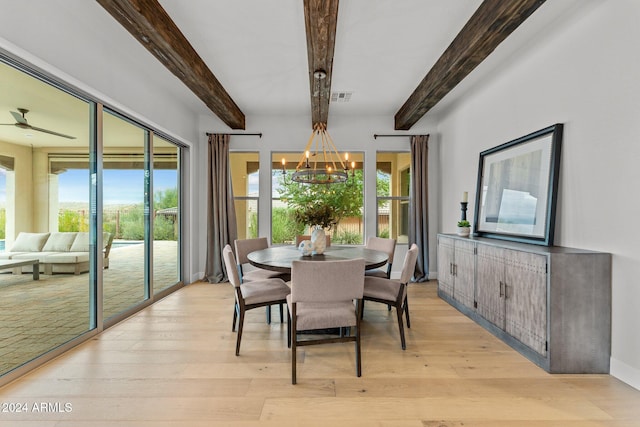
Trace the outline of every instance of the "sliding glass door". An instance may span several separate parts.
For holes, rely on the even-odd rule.
[[[111,246],[106,243],[104,250],[108,252],[108,267],[103,274],[103,317],[106,322],[112,317],[128,310],[144,301],[148,297],[145,285],[146,248],[145,239],[148,213],[145,209],[145,176],[149,173],[145,169],[145,149],[148,131],[106,110],[104,114],[103,131],[104,150],[103,159],[103,219],[104,239],[112,239]]]
[[[180,257],[181,208],[180,195],[181,148],[167,138],[157,136],[153,130],[117,112],[102,108],[100,103],[85,98],[4,56],[0,53],[0,207],[0,384],[38,365],[79,341],[132,313],[181,282]]]

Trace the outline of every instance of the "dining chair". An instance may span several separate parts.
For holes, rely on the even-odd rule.
[[[376,237],[369,237],[364,248],[377,250],[388,254],[387,268],[386,271],[379,269],[368,270],[365,274],[368,276],[375,276],[390,279],[396,244],[396,239]]]
[[[297,347],[340,342],[355,342],[356,368],[356,376],[361,377],[361,355],[360,348],[361,334],[360,321],[362,306],[365,261],[361,258],[347,260],[331,261],[292,261],[291,286],[291,294],[287,296],[289,315],[288,326],[290,337],[289,342],[292,352],[292,384],[296,384],[296,359]],[[340,332],[340,336],[300,339],[301,331],[338,328]],[[348,328],[349,333],[343,334],[343,328]],[[355,336],[351,332],[351,328],[355,330]]]
[[[404,312],[406,319],[407,328],[410,328],[410,321],[407,292],[407,287],[414,273],[416,263],[418,254],[418,246],[413,243],[405,256],[400,279],[395,280],[374,276],[365,276],[364,283],[364,301],[372,301],[394,306],[396,310],[402,349],[406,349],[405,335],[402,316]]]
[[[248,254],[255,251],[265,249],[270,246],[266,237],[260,237],[249,239],[236,239],[234,243],[237,262],[237,268],[242,282],[258,281],[271,278],[280,278],[286,282],[290,280],[290,274],[284,273],[258,268],[250,265],[246,266],[249,262],[248,258]],[[266,315],[267,323],[271,324],[271,306],[266,307]],[[284,318],[283,307],[281,303],[279,307],[280,315],[280,321],[283,322]]]
[[[311,235],[297,235],[296,237],[295,246],[298,247],[302,241],[311,239]],[[328,234],[325,235],[326,239],[326,247],[329,247],[331,243],[331,236]]]
[[[238,321],[238,328],[235,355],[239,356],[240,345],[242,336],[244,320],[246,311],[260,307],[286,303],[286,297],[290,294],[290,289],[282,279],[278,278],[270,278],[243,283],[241,282],[236,265],[236,260],[230,245],[226,245],[223,250],[223,257],[229,280],[235,290],[235,298],[232,331],[235,331],[236,321]]]

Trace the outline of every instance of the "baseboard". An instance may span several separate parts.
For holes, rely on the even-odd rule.
[[[640,370],[626,364],[625,363],[611,357],[610,362],[610,375],[611,375],[633,387],[638,390],[640,390]]]

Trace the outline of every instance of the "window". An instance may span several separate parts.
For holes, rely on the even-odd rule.
[[[259,181],[259,154],[256,152],[230,152],[229,156],[235,205],[238,235],[238,239],[242,239],[255,238],[259,237],[258,222],[258,203]]]
[[[410,164],[411,160],[409,152],[378,152],[376,156],[376,183],[377,205],[377,228],[376,235],[380,237],[395,238],[398,243],[408,243],[410,188]]]
[[[363,218],[363,179],[362,166],[364,157],[362,153],[350,153],[349,161],[354,162],[355,166],[349,173],[349,178],[346,183],[334,184],[302,184],[291,181],[291,177],[302,155],[302,152],[278,152],[272,154],[272,244],[294,244],[296,235],[303,234],[310,234],[309,224],[304,224],[296,220],[295,211],[299,203],[303,205],[310,200],[321,200],[325,203],[336,208],[338,223],[325,232],[331,236],[331,244],[362,244],[364,235]],[[286,162],[283,168],[283,158]]]

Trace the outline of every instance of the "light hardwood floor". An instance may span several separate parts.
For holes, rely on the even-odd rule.
[[[298,385],[290,385],[290,351],[286,346],[286,323],[267,325],[263,308],[248,312],[240,357],[234,357],[235,335],[231,330],[233,295],[231,285],[191,284],[28,375],[0,389],[0,422],[0,426],[130,426],[134,427],[213,426],[389,426],[400,427],[507,426],[640,426],[640,392],[608,375],[550,375],[540,369],[437,297],[434,282],[410,285],[409,292],[412,326],[407,332],[407,351],[401,351],[395,315],[380,304],[367,303],[363,331],[363,377],[355,377],[353,344],[337,344],[299,348]],[[27,412],[16,412],[18,406]]]

